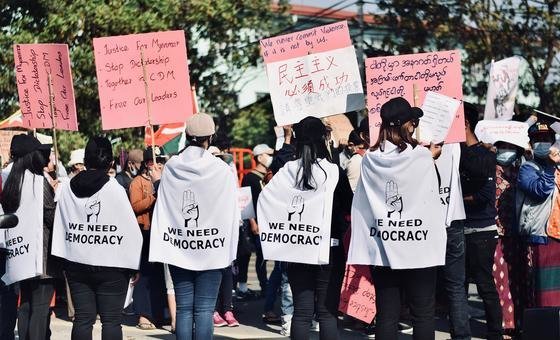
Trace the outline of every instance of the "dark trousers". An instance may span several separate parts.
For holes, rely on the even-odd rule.
[[[320,325],[320,340],[333,340],[338,339],[337,321],[338,307],[344,269],[344,254],[341,247],[333,247],[337,249],[331,248],[330,261],[330,265],[309,265],[305,264],[289,263],[287,268],[288,278],[292,292],[293,298],[294,311],[291,326],[291,339],[296,340],[306,340],[310,338],[310,327],[315,313]]]
[[[20,291],[21,299],[18,314],[18,331],[19,339],[24,340],[37,340],[50,339],[51,332],[49,328],[50,322],[50,305],[54,292],[54,279],[29,279],[20,282]]]
[[[66,273],[75,310],[75,317],[72,330],[72,340],[91,340],[93,328],[98,313],[100,316],[102,327],[102,340],[117,340],[122,339],[122,331],[121,327],[122,319],[122,313],[129,283],[129,277],[127,273],[122,271],[69,271]]]
[[[217,300],[215,310],[222,314],[228,311],[233,311],[232,297],[233,279],[232,267],[230,266],[220,270],[222,273],[222,278],[219,292]]]
[[[453,340],[467,340],[471,338],[470,325],[467,307],[468,307],[468,301],[465,289],[465,248],[464,221],[453,221],[447,229],[447,240],[446,261],[445,266],[441,268],[441,281],[447,297],[449,309],[450,333]]]
[[[150,230],[142,230],[143,242],[140,267],[140,278],[135,287],[133,293],[133,306],[135,313],[146,318],[157,325],[163,322],[163,316],[166,299],[166,293],[163,266],[163,263],[149,262],[149,250]]]
[[[376,324],[376,340],[393,340],[398,338],[398,324],[401,313],[401,289],[404,293],[411,313],[413,329],[413,340],[435,340],[435,293],[437,273],[437,267],[432,267],[417,269],[392,270],[388,267],[373,267],[372,276],[375,284],[377,309]]]
[[[502,311],[492,272],[493,270],[494,256],[497,243],[497,235],[496,231],[490,231],[486,232],[476,232],[471,234],[465,235],[466,247],[466,264],[467,276],[471,278],[476,285],[478,293],[483,301],[485,311],[487,327],[487,338],[491,340],[496,339],[502,339],[503,330],[502,325]]]
[[[252,235],[252,241],[255,245],[256,260],[255,264],[255,268],[261,289],[261,293],[264,294],[266,290],[267,282],[267,278],[266,261],[264,260],[261,246],[259,236],[257,235]],[[241,282],[245,283],[247,282],[249,262],[250,261],[251,253],[249,253],[242,256],[238,257],[237,264],[238,262],[238,273],[237,282]]]
[[[14,289],[14,285],[7,286],[2,282],[0,280],[0,340],[15,340],[15,334],[14,330],[16,325],[17,313],[17,296]],[[5,274],[5,263],[6,257],[4,253],[0,251],[0,277]]]

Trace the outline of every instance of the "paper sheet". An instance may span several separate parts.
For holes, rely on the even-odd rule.
[[[456,113],[460,105],[460,101],[456,99],[434,92],[428,90],[422,108],[424,115],[420,120],[420,123],[418,128],[420,132],[420,142],[428,144],[432,142],[436,144],[443,142],[446,138]]]

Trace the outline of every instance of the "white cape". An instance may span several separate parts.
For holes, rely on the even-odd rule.
[[[149,258],[151,262],[162,262],[186,269],[200,271],[228,267],[236,257],[239,232],[240,212],[238,208],[237,180],[228,165],[202,148],[191,146],[178,155],[173,157],[167,162],[162,175],[152,221]]]
[[[257,214],[262,249],[264,258],[268,260],[313,264],[329,264],[331,222],[334,191],[338,182],[338,167],[326,160],[321,160],[318,165],[313,165],[312,170],[317,190],[301,190],[295,186],[300,160],[287,162],[282,168],[263,189],[258,199]]]
[[[440,177],[440,187],[439,191],[440,197],[440,201],[446,212],[446,218],[445,223],[448,228],[454,220],[464,220],[466,217],[460,179],[460,173],[459,169],[461,153],[460,145],[457,142],[452,144],[446,144],[443,146],[441,156],[435,161]]]
[[[3,231],[5,238],[5,242],[4,246],[8,249],[8,254],[6,262],[6,272],[2,278],[5,284],[7,285],[44,274],[43,269],[43,201],[44,177],[39,175],[35,175],[28,171],[25,171],[22,188],[20,205],[15,214],[19,220],[18,225],[14,228]]]
[[[397,147],[387,141],[384,153],[378,150],[365,155],[362,164],[362,174],[352,203],[352,225],[351,240],[348,257],[348,264],[388,266],[394,269],[407,269],[444,265],[446,246],[445,212],[440,203],[438,181],[431,153],[421,145],[413,149],[409,146],[405,151],[399,153]]]
[[[71,261],[87,265],[136,269],[139,268],[142,245],[142,236],[135,216],[125,191],[113,177],[100,190],[91,197],[79,198],[72,192],[69,181],[61,182],[61,188],[57,192],[57,205],[54,223],[51,254]]]

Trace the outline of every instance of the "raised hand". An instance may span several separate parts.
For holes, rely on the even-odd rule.
[[[394,212],[398,212],[400,218],[403,208],[402,198],[398,192],[398,187],[396,183],[392,181],[386,182],[386,203],[388,212],[387,216],[389,219]]]
[[[301,216],[305,206],[303,197],[299,195],[297,195],[292,198],[292,202],[288,205],[287,209],[288,213],[288,220],[291,221],[293,216],[296,212],[299,216],[299,220],[301,223]]]
[[[88,224],[91,220],[93,215],[94,217],[95,215],[95,222],[97,222],[99,213],[100,213],[100,203],[97,196],[91,196],[86,203],[85,209],[87,217]]]
[[[199,209],[198,205],[196,201],[195,194],[190,190],[186,190],[183,194],[182,210],[182,214],[185,220],[185,227],[189,227],[189,223],[194,224],[194,227],[198,227]]]

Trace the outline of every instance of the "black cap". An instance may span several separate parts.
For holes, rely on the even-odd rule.
[[[293,126],[297,143],[302,144],[314,144],[323,140],[327,133],[327,129],[323,123],[319,118],[313,117],[306,117],[298,123]]]
[[[24,156],[32,152],[37,150],[42,151],[50,151],[52,146],[49,144],[43,144],[36,138],[30,135],[21,134],[19,135],[15,135],[12,139],[10,147],[10,151],[12,158],[19,158]]]
[[[143,153],[143,160],[144,162],[153,161],[153,155],[152,148],[151,146],[147,148],[146,148]],[[156,145],[154,149],[156,158],[156,162],[160,160],[161,157],[159,156],[163,156],[163,154],[162,149],[158,146]]]
[[[108,168],[110,164],[113,159],[111,142],[105,137],[97,136],[89,139],[88,143],[86,145],[84,153],[84,163],[87,168],[100,169],[104,170]]]
[[[408,101],[402,97],[396,97],[391,99],[382,105],[380,112],[381,117],[383,125],[388,126],[400,126],[411,120],[421,118],[423,115],[423,111],[419,108],[415,107],[411,107]]]

